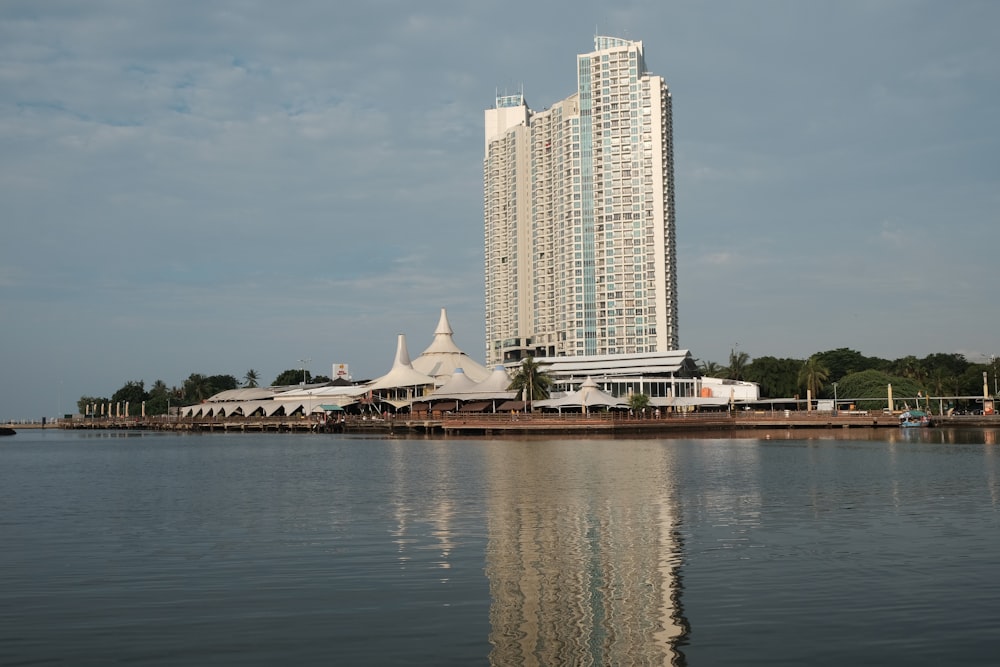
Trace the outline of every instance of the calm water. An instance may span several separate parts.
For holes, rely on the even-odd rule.
[[[996,665],[1000,657],[1000,445],[997,430],[811,433],[800,431],[714,439],[624,440],[407,440],[318,435],[237,435],[97,434],[25,431],[0,441],[0,664],[323,665]]]

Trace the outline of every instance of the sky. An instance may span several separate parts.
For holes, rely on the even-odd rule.
[[[400,332],[413,359],[430,344],[442,309],[446,307],[459,347],[484,361],[482,172],[483,114],[499,93],[523,90],[530,107],[540,110],[574,93],[576,54],[592,51],[595,33],[643,41],[648,70],[665,78],[673,96],[680,342],[697,360],[727,364],[730,352],[801,359],[842,346],[885,359],[957,352],[976,362],[1000,353],[997,257],[1000,228],[1000,4],[991,0],[677,1],[564,2],[372,1],[363,2],[228,0],[3,0],[0,17],[0,421],[74,413],[80,396],[109,396],[130,380],[179,386],[191,373],[244,375],[253,368],[266,385],[287,368],[330,376],[333,363],[348,363],[354,379],[374,378],[390,370]]]

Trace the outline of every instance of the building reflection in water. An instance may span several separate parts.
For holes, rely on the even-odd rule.
[[[389,499],[389,506],[394,525],[390,533],[397,550],[396,558],[400,566],[405,566],[412,560],[414,551],[421,552],[421,558],[428,559],[427,550],[431,549],[436,554],[432,558],[435,568],[450,570],[452,566],[452,554],[455,548],[455,530],[453,524],[456,511],[456,500],[449,492],[415,496],[415,491],[430,481],[433,488],[446,489],[453,485],[455,475],[447,443],[433,443],[421,467],[414,466],[412,457],[408,456],[406,441],[396,441],[391,444],[389,464],[393,492]],[[441,572],[439,581],[446,584],[450,578],[447,572]]]
[[[487,573],[492,599],[490,615],[493,665],[685,665],[679,646],[688,631],[680,600],[681,543],[671,447],[653,441],[507,443],[489,448]]]

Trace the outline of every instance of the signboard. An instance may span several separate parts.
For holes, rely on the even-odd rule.
[[[349,370],[347,364],[339,363],[335,363],[332,367],[332,377],[335,381],[337,379],[350,380]]]

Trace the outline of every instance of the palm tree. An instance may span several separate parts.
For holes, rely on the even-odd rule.
[[[718,363],[710,361],[705,361],[700,364],[699,369],[703,376],[708,377],[719,377],[727,370],[718,364]]]
[[[251,368],[246,373],[244,379],[244,387],[249,388],[255,388],[259,386],[258,383],[259,377],[257,371]]]
[[[213,395],[214,389],[211,382],[208,377],[198,373],[193,373],[183,382],[183,392],[184,398],[188,405],[201,402]]]
[[[519,369],[514,375],[508,389],[522,392],[526,402],[545,399],[549,397],[549,389],[552,384],[552,379],[547,373],[543,371],[533,357],[529,356],[522,360]]]
[[[945,392],[945,387],[950,378],[945,369],[937,366],[932,373],[929,379],[932,387],[939,396],[943,396]]]
[[[633,393],[628,396],[627,402],[630,408],[634,413],[640,413],[650,405],[650,398],[648,395],[641,393]]]
[[[817,398],[829,376],[829,371],[819,360],[815,354],[804,362],[799,372],[798,380],[799,386],[810,392],[813,398]]]
[[[740,351],[733,349],[730,354],[729,367],[729,378],[735,380],[742,380],[747,366],[750,362],[750,358],[748,353],[744,351]]]
[[[907,378],[914,379],[921,381],[926,375],[923,365],[914,355],[909,355],[895,361],[893,365],[896,373],[901,376]]]

